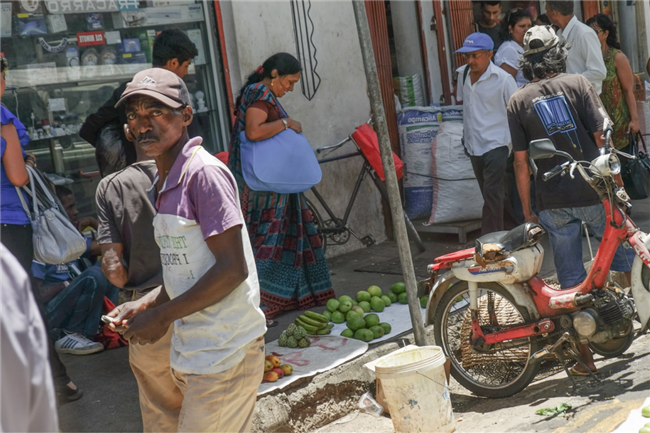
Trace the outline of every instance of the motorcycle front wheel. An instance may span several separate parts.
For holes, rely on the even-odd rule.
[[[467,282],[461,281],[454,284],[442,297],[436,309],[434,321],[435,341],[451,359],[451,374],[461,385],[478,395],[494,398],[502,398],[511,396],[523,390],[535,377],[539,369],[539,363],[530,362],[530,356],[541,348],[541,343],[535,338],[525,338],[488,345],[473,347],[471,343],[471,320],[469,306],[469,292]],[[478,292],[479,321],[484,334],[531,322],[529,315],[525,309],[517,305],[507,291],[496,283],[479,283]]]

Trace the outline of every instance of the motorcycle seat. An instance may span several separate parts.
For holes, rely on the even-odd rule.
[[[525,223],[509,231],[502,231],[490,233],[480,237],[476,240],[475,255],[476,261],[482,266],[489,262],[499,261],[505,259],[512,252],[538,244],[545,232],[541,226],[535,223]]]

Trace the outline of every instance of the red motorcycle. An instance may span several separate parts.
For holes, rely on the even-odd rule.
[[[508,397],[524,389],[536,377],[543,359],[554,358],[564,361],[572,358],[581,363],[578,345],[588,343],[592,351],[606,357],[618,357],[629,348],[635,337],[633,320],[638,319],[644,331],[650,317],[650,236],[640,231],[624,210],[632,205],[624,189],[616,185],[614,178],[620,171],[620,162],[616,154],[627,158],[631,156],[610,147],[611,128],[607,128],[605,144],[599,157],[590,162],[574,160],[568,153],[556,150],[550,139],[534,140],[530,145],[530,157],[536,160],[560,155],[569,160],[541,176],[544,181],[558,175],[569,175],[573,178],[576,170],[597,192],[606,211],[607,223],[601,243],[587,277],[581,284],[566,290],[549,286],[537,275],[541,268],[544,251],[539,243],[545,231],[538,224],[527,223],[507,232],[490,233],[476,240],[476,247],[439,257],[428,267],[430,295],[426,313],[427,324],[434,324],[435,341],[451,359],[451,373],[458,382],[476,394],[489,397]],[[631,293],[608,281],[609,270],[617,247],[621,244],[637,252],[632,269]]]

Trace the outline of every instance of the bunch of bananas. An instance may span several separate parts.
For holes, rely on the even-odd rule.
[[[304,314],[299,316],[295,321],[296,325],[303,327],[309,334],[314,335],[323,335],[330,334],[332,329],[334,325],[329,323],[329,319],[323,315],[310,311],[305,311]]]

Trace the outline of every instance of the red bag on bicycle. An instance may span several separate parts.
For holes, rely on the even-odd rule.
[[[373,168],[381,180],[385,180],[384,172],[379,148],[377,135],[370,125],[366,123],[358,127],[356,131],[351,136]],[[402,178],[404,174],[403,168],[403,164],[400,158],[393,151],[393,158],[396,170],[397,178],[398,180]]]

